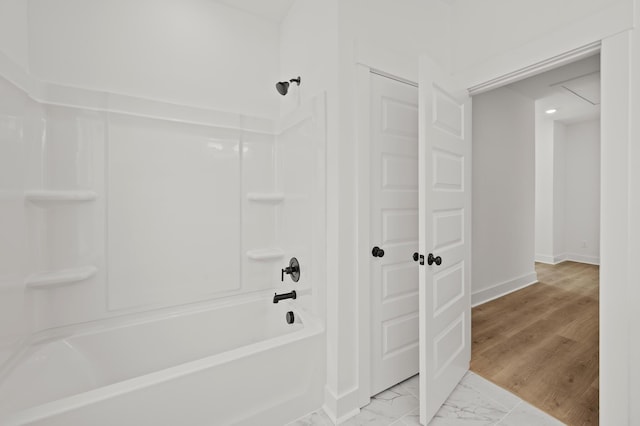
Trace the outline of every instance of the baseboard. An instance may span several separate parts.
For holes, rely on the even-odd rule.
[[[571,261],[581,263],[596,265],[600,265],[600,260],[599,256],[595,256],[585,255],[574,253],[565,253],[554,256],[535,254],[535,262],[556,265],[566,261]]]
[[[338,395],[332,390],[325,386],[325,402],[323,406],[324,411],[333,422],[338,425],[355,416],[361,411],[358,402],[359,387],[357,387],[351,390]]]
[[[571,261],[581,263],[596,265],[600,265],[600,260],[599,256],[594,256],[584,255],[573,253],[569,253],[564,256],[564,261]]]
[[[556,265],[565,261],[569,259],[567,259],[567,255],[565,252],[564,254],[560,254],[553,257],[554,260],[552,264],[555,265]]]
[[[549,264],[556,264],[555,260],[553,256],[539,254],[535,254],[535,262]]]
[[[538,282],[536,271],[524,275],[492,286],[472,294],[471,297],[472,306],[474,307],[485,303],[500,297]]]
[[[567,258],[567,254],[552,255],[548,255],[536,254],[535,257],[535,262],[548,264],[552,265],[556,265],[566,260],[568,260]]]

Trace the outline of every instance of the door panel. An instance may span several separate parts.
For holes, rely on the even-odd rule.
[[[464,209],[458,209],[442,210],[433,212],[433,228],[434,232],[433,239],[433,247],[435,251],[440,251],[453,246],[464,244]]]
[[[417,159],[416,157],[396,155],[386,154],[382,154],[382,169],[383,189],[388,190],[402,190],[417,191]]]
[[[382,266],[382,304],[391,303],[398,298],[412,296],[417,296],[418,292],[418,271],[413,262],[406,262],[393,265]]]
[[[419,364],[418,337],[419,320],[418,309],[418,268],[412,257],[418,245],[418,91],[415,87],[372,73],[371,78],[371,237],[372,246],[379,246],[385,252],[383,257],[371,257],[371,396],[417,373]]]
[[[470,209],[471,205],[470,178],[470,148],[471,102],[467,92],[459,88],[452,82],[427,58],[420,59],[419,204],[419,251],[425,258],[425,264],[419,268],[419,292],[420,314],[419,318],[420,354],[420,422],[426,425],[435,414],[468,369],[471,352],[470,327]],[[442,261],[428,265],[429,254]]]

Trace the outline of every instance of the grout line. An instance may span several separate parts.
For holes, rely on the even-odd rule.
[[[417,410],[418,417],[419,415],[419,407],[417,407],[417,408],[404,415],[400,418],[400,420],[402,423],[400,424],[405,426],[409,424],[403,420],[405,419],[405,418]]]
[[[399,383],[383,392],[391,391],[397,393],[398,393],[398,397],[410,397],[414,399],[419,403],[418,397],[414,395]],[[408,411],[403,412],[389,423],[389,426],[395,425],[398,422],[402,420],[402,418],[414,411],[417,408],[415,407],[407,410]],[[404,390],[407,394],[401,394],[394,389],[400,389]],[[373,397],[372,401],[376,399],[381,402],[386,400],[380,399]],[[365,406],[362,411],[366,410]]]
[[[400,415],[397,420],[401,420],[401,419],[409,414],[415,410],[417,408],[413,408],[401,414]],[[412,398],[416,399],[417,403],[418,401],[418,407],[417,407],[419,410],[419,404],[420,402],[418,398],[414,396],[409,393]]]
[[[415,394],[412,390],[411,390],[405,387],[400,385],[407,393],[413,396],[418,399],[419,399],[419,394],[418,396],[419,390],[419,386],[418,388],[418,392],[417,390]]]
[[[499,419],[495,424],[497,426],[501,424],[510,414],[524,402],[520,397],[514,394],[486,379],[481,376],[474,373],[470,371],[470,374],[474,374],[479,378],[485,381],[490,385],[495,387],[502,391],[506,392],[518,398],[518,401],[513,408],[509,409],[503,404],[498,401],[494,398],[484,393],[469,383],[464,383],[472,389],[481,394],[486,398],[495,403],[499,406],[507,410],[506,414]]]
[[[504,420],[517,408],[525,401],[521,400],[506,414],[506,415],[501,418],[497,424],[500,424]]]

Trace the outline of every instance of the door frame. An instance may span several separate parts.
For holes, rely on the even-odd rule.
[[[628,424],[631,407],[629,393],[619,394],[619,389],[631,389],[632,358],[628,319],[635,314],[628,299],[633,294],[626,284],[631,278],[630,270],[633,240],[630,231],[638,225],[632,223],[628,203],[632,200],[628,189],[630,173],[633,169],[629,165],[631,134],[633,130],[631,95],[632,82],[631,65],[635,58],[631,56],[631,44],[634,40],[633,28],[605,35],[580,45],[578,40],[572,49],[554,51],[536,46],[529,46],[520,50],[520,57],[501,58],[491,65],[494,77],[488,78],[486,66],[459,76],[473,96],[537,74],[599,52],[601,56],[601,86],[602,90],[601,129],[601,185],[600,228],[601,232],[600,275],[600,415],[601,423],[614,424]],[[515,67],[514,64],[522,65],[523,57],[533,59],[530,65]]]
[[[394,52],[373,45],[358,44],[356,51],[356,109],[355,113],[356,123],[356,146],[358,159],[356,177],[357,251],[356,279],[357,283],[358,311],[358,406],[362,407],[369,404],[371,387],[370,372],[371,365],[370,350],[371,313],[370,274],[370,256],[362,255],[370,252],[371,243],[370,236],[370,166],[371,158],[370,141],[371,111],[371,74],[373,73],[417,87],[418,73],[418,61]]]
[[[604,249],[601,253],[600,273],[601,277],[600,297],[600,373],[601,381],[600,404],[600,418],[616,424],[627,424],[631,406],[628,393],[616,397],[616,389],[636,390],[629,377],[635,370],[630,364],[630,350],[637,350],[629,340],[628,319],[636,316],[627,298],[637,293],[627,287],[634,243],[628,232],[638,229],[638,224],[630,224],[629,203],[634,201],[628,190],[630,170],[621,170],[615,164],[629,164],[631,132],[638,132],[630,118],[631,108],[639,107],[630,103],[631,81],[640,79],[630,74],[630,66],[639,58],[630,56],[629,44],[639,39],[632,27],[619,32],[603,34],[588,40],[578,38],[554,43],[544,40],[519,48],[517,56],[513,52],[476,68],[454,75],[474,95],[514,82],[600,51],[602,67],[602,87],[608,91],[603,98],[603,105],[609,106],[601,111],[601,245]],[[416,60],[370,46],[356,51],[356,143],[358,158],[356,179],[357,242],[357,249],[358,343],[358,402],[361,407],[369,403],[370,331],[369,256],[358,255],[369,251],[369,175],[370,77],[371,70],[404,81],[417,81],[418,71]]]
[[[374,73],[412,85],[417,86],[418,76],[418,61],[391,51],[370,45],[358,45],[356,60],[356,141],[358,159],[356,181],[357,195],[356,206],[357,218],[357,264],[356,268],[358,304],[358,400],[359,408],[369,404],[371,398],[370,361],[371,302],[370,285],[370,257],[362,254],[369,252],[372,242],[369,237],[370,229],[370,163],[371,159],[370,142],[371,74]],[[471,86],[466,85],[471,96],[495,89],[597,53],[601,48],[601,41],[594,42],[529,65],[525,67],[501,73],[497,71],[495,75],[480,83],[476,83]],[[463,82],[473,82],[477,74],[472,72],[460,78]]]

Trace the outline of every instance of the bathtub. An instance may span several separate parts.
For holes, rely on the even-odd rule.
[[[0,382],[0,424],[5,425],[202,425],[283,425],[319,407],[322,403],[324,378],[324,330],[319,320],[289,301],[273,304],[270,299],[259,298],[230,303],[201,306],[144,317],[131,318],[60,331],[28,346]],[[293,311],[296,319],[292,325],[285,321],[287,311]]]

